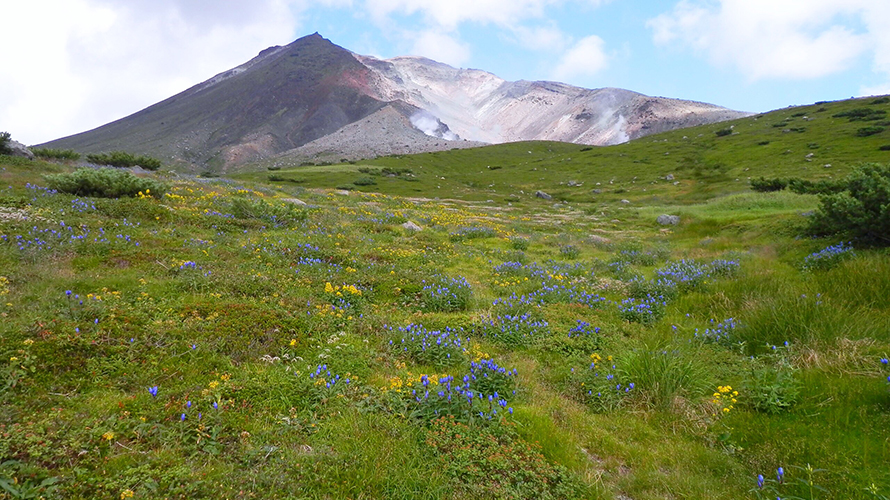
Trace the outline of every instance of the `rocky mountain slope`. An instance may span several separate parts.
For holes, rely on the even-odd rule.
[[[610,88],[591,90],[553,82],[508,82],[482,70],[457,69],[422,57],[401,57],[385,60],[356,55],[313,33],[286,46],[266,49],[252,60],[148,108],[93,130],[50,142],[43,147],[72,149],[86,153],[120,150],[151,155],[188,170],[231,171],[252,162],[276,156],[288,161],[324,158],[357,158],[397,153],[409,153],[523,140],[553,140],[595,145],[616,144],[651,133],[740,117],[746,114],[698,102],[648,97],[631,91]]]

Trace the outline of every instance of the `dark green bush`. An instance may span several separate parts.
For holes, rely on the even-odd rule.
[[[0,132],[0,154],[10,154],[12,151],[8,144],[11,139],[10,133],[6,132]]]
[[[756,192],[767,192],[780,191],[784,189],[788,186],[788,180],[776,178],[768,179],[761,177],[760,179],[751,179],[751,188]]]
[[[353,181],[353,184],[357,186],[366,186],[373,185],[377,184],[375,180],[373,178],[369,177],[361,177]]]
[[[866,245],[890,246],[890,165],[866,164],[854,170],[842,183],[845,189],[841,192],[822,196],[821,206],[811,221],[811,231],[817,235],[842,234]]]
[[[890,151],[890,144],[886,144],[879,147],[879,150],[884,151]]]
[[[49,187],[58,191],[79,196],[101,197],[105,198],[134,197],[141,193],[158,198],[164,195],[168,189],[166,185],[153,179],[138,177],[127,172],[106,168],[97,169],[83,168],[71,173],[56,174],[45,176]]]
[[[147,170],[158,170],[162,165],[160,160],[146,156],[138,156],[122,151],[115,151],[110,153],[92,154],[86,155],[86,159],[90,162],[99,165],[106,165],[123,168],[130,167],[139,166]]]
[[[876,126],[868,126],[870,127],[865,127],[858,129],[856,135],[859,137],[865,137],[877,134],[882,132],[886,129],[884,127]]]
[[[826,195],[839,193],[845,189],[845,184],[842,182],[838,182],[826,180],[822,180],[814,182],[813,181],[797,178],[788,179],[788,189],[798,194],[809,194]]]
[[[80,154],[72,150],[66,150],[46,148],[35,148],[31,150],[38,158],[57,160],[66,160],[75,161],[80,159]]]
[[[890,103],[890,97],[886,96],[872,100],[871,103],[872,105],[881,104]]]
[[[727,128],[721,129],[716,131],[715,134],[719,137],[727,136],[732,134],[732,128],[728,127]]]
[[[835,114],[833,117],[843,117],[848,118],[850,122],[876,120],[883,118],[888,113],[884,110],[868,108],[856,108],[848,111]]]

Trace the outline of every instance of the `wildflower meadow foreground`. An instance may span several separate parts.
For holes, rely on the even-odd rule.
[[[443,200],[151,173],[152,186],[118,199],[65,193],[43,176],[70,170],[54,163],[0,160],[0,498],[380,498],[817,499],[888,498],[890,485],[890,258],[887,252],[836,239],[799,237],[802,202],[783,193],[734,193],[735,201],[771,207],[736,219],[707,202],[686,206],[681,226],[659,227],[649,211],[611,203],[588,210],[536,200],[513,204]]]

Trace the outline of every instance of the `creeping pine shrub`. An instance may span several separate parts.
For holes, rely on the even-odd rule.
[[[353,181],[353,184],[357,186],[365,186],[376,185],[377,183],[372,177],[364,176],[360,177]]]
[[[423,280],[423,287],[420,292],[422,308],[427,311],[436,312],[447,312],[465,310],[469,308],[472,296],[472,291],[469,282],[463,277],[453,278],[436,274],[428,280]]]
[[[732,134],[732,128],[728,127],[716,131],[715,133],[717,137],[721,137],[728,136]]]
[[[864,127],[858,129],[855,136],[862,137],[866,137],[877,134],[882,132],[886,129],[880,126],[870,126]]]
[[[752,179],[750,182],[752,190],[756,192],[769,192],[780,191],[784,189],[788,186],[788,180],[776,178],[768,179],[761,177],[758,179]]]
[[[495,432],[491,429],[472,427],[448,418],[443,417],[433,421],[432,428],[426,433],[426,443],[435,453],[442,469],[457,485],[462,494],[458,496],[498,499],[527,498],[547,499],[568,498],[579,498],[583,496],[578,485],[563,466],[549,463],[535,446],[511,437],[504,432]]]
[[[124,168],[138,166],[147,170],[158,170],[162,165],[160,160],[147,156],[138,156],[122,151],[115,151],[110,153],[88,154],[85,158],[92,163],[98,165],[106,165]]]
[[[829,246],[817,252],[812,253],[804,258],[802,266],[804,270],[827,270],[835,267],[847,258],[855,255],[853,248],[849,243],[842,242],[835,245]]]
[[[81,196],[110,198],[135,197],[140,193],[158,198],[164,195],[168,189],[166,185],[153,179],[138,177],[127,172],[108,168],[93,169],[87,168],[82,168],[70,173],[53,174],[45,176],[49,187],[60,192]]]
[[[890,245],[890,165],[864,164],[853,171],[843,182],[846,189],[842,192],[821,197],[821,206],[811,221],[810,231],[817,235],[843,234],[866,245],[885,246]]]
[[[75,161],[80,159],[80,154],[72,150],[68,150],[45,148],[34,148],[31,150],[37,157],[52,160],[66,160]]]

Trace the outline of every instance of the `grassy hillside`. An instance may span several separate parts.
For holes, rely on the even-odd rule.
[[[356,178],[351,165],[279,173],[306,176],[304,184],[151,175],[171,188],[163,198],[81,198],[48,189],[44,175],[68,171],[68,166],[0,157],[0,498],[375,498],[814,499],[887,498],[890,489],[890,254],[886,249],[818,253],[839,241],[805,238],[806,213],[818,207],[818,198],[785,192],[754,194],[731,174],[738,164],[769,163],[744,153],[756,147],[793,149],[792,141],[821,142],[816,155],[833,153],[831,170],[803,159],[802,149],[774,167],[778,175],[837,176],[858,160],[878,160],[881,137],[853,138],[857,125],[837,119],[838,132],[807,140],[824,118],[862,103],[828,104],[803,134],[774,132],[776,116],[738,122],[735,135],[718,138],[707,126],[686,146],[676,133],[615,148],[589,150],[558,144],[511,145],[466,152],[385,159],[374,168],[411,168],[418,181],[380,175],[363,188],[412,196],[314,189]],[[678,169],[661,147],[682,147],[705,163],[721,158],[733,167],[718,175]],[[512,187],[469,187],[459,179],[475,179],[459,167],[473,161],[503,168],[482,173]],[[524,197],[508,202],[515,185],[573,199],[569,205]],[[589,157],[577,178],[557,173],[557,167]],[[660,226],[654,219],[664,213],[680,215],[678,226]],[[681,185],[650,180],[673,172]],[[625,175],[609,158],[641,170]],[[605,192],[585,204],[596,181]],[[575,191],[555,179],[586,183]],[[601,178],[592,158],[612,173]]]
[[[279,171],[265,171],[272,162],[256,164],[257,171],[239,178],[267,181],[270,175],[280,183],[290,183],[302,186],[333,188],[341,186],[368,192],[378,192],[402,196],[422,196],[515,202],[529,199],[539,189],[558,199],[573,202],[612,202],[627,199],[647,204],[668,200],[681,203],[699,202],[716,195],[745,191],[750,177],[802,177],[812,179],[842,178],[858,162],[890,162],[890,150],[880,150],[881,146],[890,145],[890,130],[865,137],[856,136],[860,129],[873,126],[890,129],[890,103],[881,98],[867,98],[784,109],[733,121],[658,134],[616,146],[594,148],[570,144],[540,142],[503,144],[481,148],[396,157],[385,157],[344,165],[283,168]],[[362,173],[360,169],[376,174],[386,167],[397,171],[407,169],[411,174],[392,177]],[[834,116],[862,109],[869,111],[868,120]],[[370,177],[376,184],[354,187],[355,180]],[[716,132],[731,127],[731,135],[719,137]],[[664,180],[670,174],[675,180]]]

